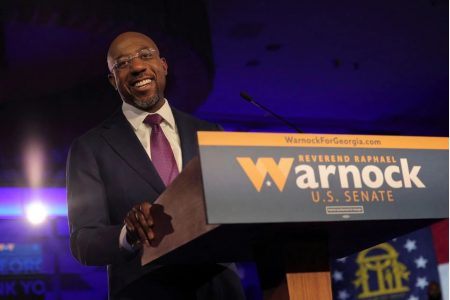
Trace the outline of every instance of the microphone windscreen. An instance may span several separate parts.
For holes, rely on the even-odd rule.
[[[249,102],[252,102],[253,100],[246,92],[242,91],[241,90],[240,95],[240,96],[245,100]]]

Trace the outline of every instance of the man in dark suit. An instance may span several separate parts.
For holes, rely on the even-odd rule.
[[[74,141],[69,154],[67,173],[68,201],[71,251],[74,257],[84,265],[108,265],[109,299],[161,299],[244,299],[239,279],[229,264],[176,265],[142,267],[140,263],[141,245],[155,238],[151,213],[152,204],[170,182],[197,153],[196,132],[200,130],[220,130],[218,125],[199,120],[173,108],[164,97],[168,65],[164,58],[160,57],[156,44],[147,36],[134,32],[120,34],[112,43],[108,52],[109,81],[123,100],[122,109],[100,125]]]

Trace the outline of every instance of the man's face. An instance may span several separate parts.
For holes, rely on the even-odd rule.
[[[164,58],[160,58],[158,48],[152,40],[144,35],[136,33],[125,33],[116,38],[111,45],[108,54],[108,66],[110,70],[109,79],[110,83],[117,89],[123,101],[140,109],[150,112],[154,112],[160,108],[164,103],[164,93],[166,82],[167,68],[167,64]]]

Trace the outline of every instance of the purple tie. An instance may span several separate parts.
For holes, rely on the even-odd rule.
[[[152,129],[150,138],[151,154],[151,158],[152,162],[159,174],[162,180],[167,187],[172,181],[179,173],[175,158],[169,142],[161,129],[160,124],[163,119],[159,114],[150,114],[144,119],[144,123],[149,125]]]

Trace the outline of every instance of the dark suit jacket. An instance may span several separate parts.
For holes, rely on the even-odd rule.
[[[67,173],[68,203],[68,212],[70,231],[70,245],[73,256],[84,265],[108,265],[109,291],[110,299],[138,299],[130,294],[137,290],[148,291],[148,295],[155,295],[155,299],[189,299],[182,291],[179,296],[169,295],[167,291],[197,289],[196,295],[204,294],[198,299],[242,299],[242,290],[238,278],[227,268],[219,265],[171,266],[155,267],[151,269],[140,267],[140,253],[131,253],[119,247],[119,236],[126,213],[136,204],[146,201],[153,202],[164,191],[165,187],[147,154],[121,110],[99,126],[74,141],[69,154]],[[199,120],[172,108],[181,143],[183,167],[198,153],[196,132],[200,130],[209,131],[219,130],[218,125]]]

